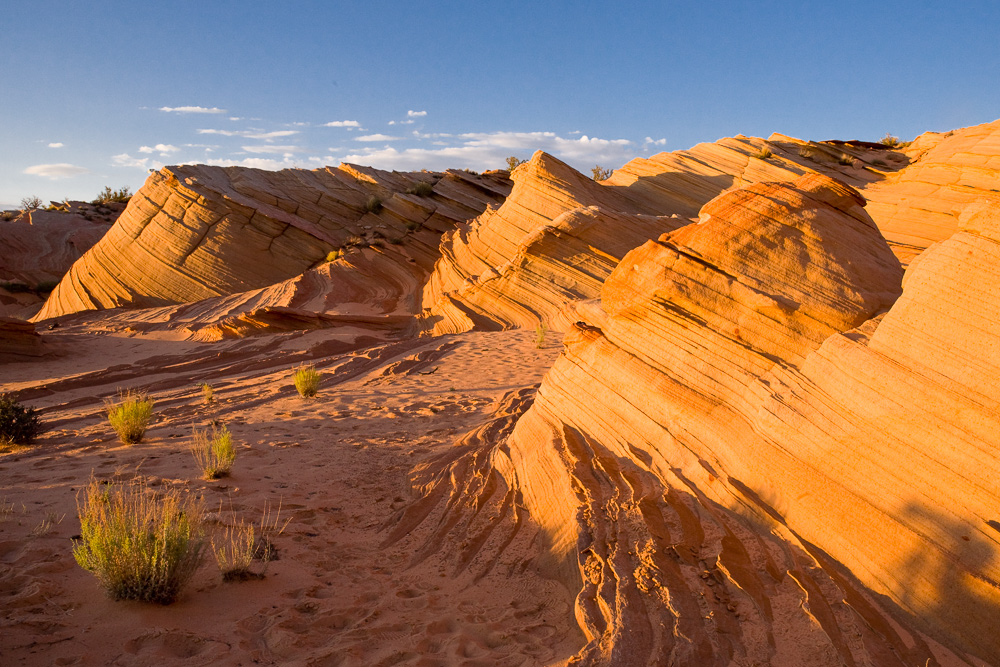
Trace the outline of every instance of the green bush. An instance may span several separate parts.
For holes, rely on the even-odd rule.
[[[337,260],[340,255],[340,250],[332,250],[326,255],[325,262],[332,262]]]
[[[613,174],[613,170],[604,168],[599,165],[595,165],[595,166],[592,170],[592,174],[593,180],[598,182],[606,180]]]
[[[887,133],[877,142],[891,148],[897,148],[902,146],[903,142],[900,141],[899,137]]]
[[[431,196],[434,191],[433,184],[422,181],[406,189],[407,194],[410,194],[424,197]]]
[[[106,185],[104,189],[91,203],[97,205],[109,203],[113,202],[126,203],[132,198],[132,192],[128,186],[124,186],[118,190],[113,190]]]
[[[320,375],[313,366],[304,366],[297,367],[294,373],[293,379],[295,387],[299,394],[305,398],[311,398],[317,395],[320,379]]]
[[[134,600],[164,604],[172,602],[200,565],[204,547],[201,499],[183,498],[178,490],[172,490],[160,496],[154,495],[144,481],[137,480],[124,484],[105,484],[92,479],[85,490],[82,505],[78,496],[78,513],[81,525],[80,539],[74,542],[73,555],[79,565],[95,574],[104,589],[113,600]]]
[[[118,400],[106,399],[105,406],[109,422],[123,444],[133,444],[141,442],[153,414],[153,401],[143,392],[130,390],[123,392],[119,392]]]
[[[509,172],[513,172],[519,165],[524,163],[525,161],[518,158],[514,156],[509,156],[511,157],[506,158],[507,167]]]
[[[231,433],[226,425],[219,428],[213,425],[211,431],[195,429],[194,434],[194,441],[191,447],[191,452],[202,472],[205,479],[212,480],[229,475],[236,456],[236,452]]]
[[[34,408],[26,407],[16,401],[11,394],[0,394],[0,444],[20,444],[24,445],[31,444],[40,431],[40,423]]]

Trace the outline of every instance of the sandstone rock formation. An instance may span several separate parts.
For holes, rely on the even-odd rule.
[[[45,352],[41,338],[35,331],[34,325],[28,322],[14,318],[0,317],[0,362],[23,361],[29,358],[42,356]]]
[[[5,211],[4,219],[0,220],[0,239],[4,245],[0,256],[0,315],[7,314],[22,317],[30,317],[38,310],[48,293],[78,259],[107,232],[120,210],[102,206],[99,212],[96,206],[79,202],[70,202],[59,210]]]
[[[489,452],[492,466],[540,525],[558,567],[578,589],[577,618],[589,641],[577,658],[584,664],[730,664],[744,660],[767,664],[935,664],[936,646],[901,635],[893,611],[876,603],[852,578],[895,601],[933,635],[953,648],[995,663],[1000,649],[989,627],[1000,608],[998,560],[997,421],[995,346],[998,311],[978,288],[945,306],[938,295],[961,293],[956,283],[992,286],[988,268],[1000,246],[995,208],[969,214],[961,232],[927,253],[913,268],[898,303],[902,271],[853,189],[815,173],[786,184],[759,184],[726,193],[703,207],[699,222],[661,236],[628,253],[606,282],[591,322],[578,322],[566,337],[566,350],[546,376],[534,404],[517,423],[510,438]]]
[[[407,247],[409,258],[421,265],[436,258],[438,235],[483,211],[489,203],[501,201],[510,189],[504,171],[480,176],[460,171],[403,174],[343,165],[337,169],[266,171],[252,169],[199,166],[165,167],[147,180],[113,228],[77,263],[52,294],[36,321],[85,310],[121,307],[147,307],[196,301],[266,287],[293,277],[321,263],[331,250],[383,242],[391,253],[396,242]],[[422,182],[434,187],[430,195],[407,194]]]

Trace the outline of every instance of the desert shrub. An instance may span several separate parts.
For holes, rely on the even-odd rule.
[[[345,241],[345,246],[351,247],[356,246],[363,247],[367,247],[368,243],[362,236],[356,235],[350,235]]]
[[[903,142],[900,141],[899,137],[887,133],[877,142],[888,147],[893,148],[901,147]]]
[[[325,262],[332,262],[339,258],[340,254],[340,250],[332,250],[326,255]]]
[[[365,210],[370,213],[377,213],[383,208],[383,204],[381,199],[376,196],[371,196],[367,201],[365,205]]]
[[[97,205],[114,202],[127,203],[132,196],[132,192],[128,186],[124,186],[118,190],[112,190],[109,186],[105,186],[104,190],[92,201],[92,204]]]
[[[122,484],[105,484],[93,479],[83,492],[83,501],[77,498],[78,513],[81,525],[80,539],[74,542],[73,555],[80,566],[94,573],[103,589],[113,600],[134,600],[167,604],[173,601],[201,563],[204,546],[201,498],[183,498],[177,489],[158,496],[152,493],[144,481],[138,479]]]
[[[40,208],[42,204],[42,200],[37,196],[30,196],[21,199],[20,204],[21,210],[29,211]]]
[[[109,422],[123,444],[133,444],[141,442],[153,414],[153,401],[149,399],[146,393],[133,390],[119,392],[118,400],[105,399],[105,406]]]
[[[851,156],[846,154],[842,154],[838,160],[839,164],[847,166],[853,166],[856,160]]]
[[[304,365],[297,368],[294,373],[293,379],[295,387],[298,392],[302,397],[307,398],[313,397],[317,394],[320,380],[320,375],[313,366]]]
[[[424,197],[431,196],[434,191],[433,184],[424,181],[422,181],[407,189],[407,194],[410,194]]]
[[[262,578],[266,571],[268,564],[277,557],[277,551],[272,542],[273,538],[282,533],[290,519],[281,524],[280,519],[280,506],[273,515],[269,503],[265,505],[260,523],[256,525],[241,519],[224,527],[220,533],[212,538],[212,549],[224,581],[242,581]],[[255,560],[261,563],[259,571],[254,571],[253,564]]]
[[[0,213],[0,220],[6,221],[10,221],[17,217],[17,211],[5,210]]]
[[[417,230],[421,227],[421,223],[413,221],[411,221],[406,223],[406,228],[411,231],[413,231]]]
[[[0,443],[9,444],[31,444],[40,431],[40,422],[34,408],[26,407],[19,403],[11,394],[0,394]]]
[[[592,174],[593,180],[598,182],[606,180],[613,174],[613,170],[604,168],[599,165],[595,165],[592,169]]]
[[[762,160],[766,160],[772,157],[773,155],[772,151],[766,146],[764,146],[758,152],[753,154],[752,157]]]
[[[199,386],[201,388],[203,397],[206,404],[210,404],[214,402],[214,388],[210,384],[206,383],[200,383]]]
[[[518,158],[514,156],[509,156],[506,160],[508,171],[513,172],[519,165],[524,163],[525,161]]]
[[[218,427],[213,425],[211,430],[194,430],[193,443],[190,449],[205,479],[211,480],[220,478],[229,474],[236,457],[236,451],[231,433],[226,426]]]
[[[539,322],[536,326],[536,348],[543,348],[545,341],[545,336],[547,328],[544,322]]]
[[[403,244],[403,239],[400,237],[395,237],[388,239],[389,243],[393,245],[399,245]]]

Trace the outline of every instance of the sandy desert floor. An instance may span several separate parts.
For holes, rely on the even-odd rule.
[[[446,549],[413,557],[434,527],[419,523],[400,531],[400,512],[416,500],[407,475],[418,464],[446,452],[465,434],[487,422],[511,392],[529,395],[562,347],[553,335],[537,350],[534,331],[479,333],[378,343],[343,352],[321,331],[206,344],[63,332],[49,335],[62,356],[0,366],[0,391],[19,390],[22,402],[39,408],[46,430],[33,448],[0,456],[0,663],[49,665],[288,664],[311,665],[527,665],[564,663],[584,641],[573,620],[573,595],[530,558],[514,562],[457,563]],[[211,554],[177,602],[167,607],[106,599],[93,575],[74,563],[71,538],[79,532],[76,497],[89,478],[126,480],[139,474],[155,488],[175,488],[204,497],[216,527],[239,518],[257,522],[266,505],[277,508],[288,527],[274,541],[278,554],[261,580],[224,584]],[[155,402],[155,421],[141,445],[121,446],[103,416],[102,398],[131,386],[147,388]],[[239,445],[232,476],[204,482],[188,449],[193,429],[216,420],[229,426]],[[292,369],[307,361],[324,373],[318,397],[300,399],[291,382]],[[212,384],[216,401],[207,405],[197,384]]]

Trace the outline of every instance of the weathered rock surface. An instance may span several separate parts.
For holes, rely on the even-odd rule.
[[[263,288],[290,279],[321,263],[330,251],[348,246],[387,242],[391,251],[394,242],[408,247],[411,257],[436,259],[437,235],[430,244],[410,233],[424,228],[441,233],[483,211],[489,203],[500,202],[510,189],[504,171],[480,176],[459,171],[404,174],[343,165],[337,169],[266,171],[252,169],[199,166],[166,167],[150,176],[113,228],[76,264],[54,292],[35,320],[50,318],[84,310],[120,307],[147,307],[190,302]],[[421,182],[433,186],[431,195],[406,194]]]
[[[124,207],[120,205],[99,207],[81,202],[69,202],[63,210],[4,211],[6,219],[0,220],[0,242],[4,246],[0,256],[0,313],[20,317],[31,317],[40,307],[44,298],[77,260],[105,234]]]
[[[948,651],[899,631],[900,612],[877,603],[835,563],[843,563],[858,581],[915,615],[916,624],[957,650],[996,663],[1000,647],[989,627],[1000,608],[998,563],[997,415],[996,300],[989,298],[1000,230],[993,208],[971,215],[960,233],[931,250],[913,267],[898,303],[902,271],[853,190],[820,175],[806,175],[789,184],[759,184],[725,194],[706,205],[699,220],[629,252],[604,285],[597,320],[575,324],[529,411],[518,421],[498,467],[545,533],[566,578],[580,587],[576,615],[589,641],[578,657],[585,664],[727,664],[742,660],[770,664],[933,664]],[[965,292],[959,284],[982,285]]]
[[[41,337],[36,331],[32,323],[14,318],[0,317],[0,362],[23,361],[29,358],[42,356],[45,352]]]

